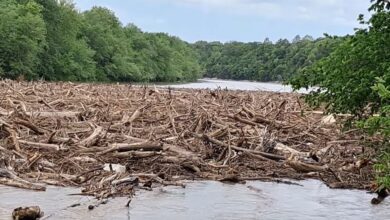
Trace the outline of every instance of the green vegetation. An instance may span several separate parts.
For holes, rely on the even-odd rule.
[[[313,65],[305,69],[291,80],[292,85],[297,89],[303,87],[317,86],[318,90],[311,93],[308,97],[309,104],[318,105],[324,104],[329,112],[340,113],[353,113],[360,122],[358,124],[366,131],[371,134],[380,134],[384,136],[384,141],[383,145],[379,150],[381,153],[380,161],[376,166],[378,176],[377,180],[381,188],[390,188],[390,152],[389,148],[390,126],[390,61],[390,2],[383,0],[375,0],[369,10],[373,13],[369,21],[365,21],[363,15],[359,16],[360,23],[366,25],[366,28],[358,29],[354,35],[349,37],[327,57]]]
[[[2,0],[0,4],[0,77],[15,79],[20,78],[30,80],[38,79],[51,80],[122,82],[149,82],[162,81],[166,82],[185,81],[192,81],[204,76],[225,79],[265,81],[280,81],[288,79],[296,74],[304,68],[327,56],[344,38],[328,38],[314,39],[308,35],[302,38],[298,36],[291,42],[285,39],[273,43],[267,39],[262,43],[255,42],[251,43],[232,42],[223,44],[218,42],[198,42],[191,45],[175,37],[162,33],[147,33],[143,32],[133,24],[123,26],[113,12],[105,8],[96,7],[84,12],[78,12],[70,0]]]
[[[177,38],[163,33],[145,33],[132,24],[123,26],[113,12],[105,8],[95,7],[88,11],[81,13],[77,11],[71,1],[61,0],[1,0],[0,5],[0,76],[13,79],[22,78],[30,80],[41,78],[47,80],[95,81],[191,81],[200,77],[200,67],[197,60],[197,56],[188,43],[184,42]]]
[[[193,46],[200,55],[200,64],[206,77],[226,79],[262,81],[285,81],[298,73],[304,68],[311,65],[322,58],[328,56],[333,49],[344,39],[342,38],[322,38],[314,40],[311,36],[306,36],[302,38],[300,36],[296,36],[291,43],[286,38],[273,43],[267,39],[262,43],[258,42],[248,43],[232,42],[223,44],[219,42],[213,42],[209,43],[201,41],[194,44]]]

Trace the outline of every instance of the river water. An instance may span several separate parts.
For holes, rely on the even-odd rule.
[[[107,219],[118,220],[179,220],[183,219],[190,220],[226,220],[243,219],[254,220],[258,219],[267,220],[279,219],[302,220],[328,220],[332,219],[355,220],[374,220],[390,219],[390,201],[385,201],[382,205],[374,206],[370,204],[370,200],[373,196],[362,191],[352,190],[332,190],[320,182],[313,180],[298,182],[303,186],[288,185],[275,183],[253,182],[248,182],[244,185],[238,184],[234,185],[208,181],[187,183],[186,189],[179,187],[170,187],[158,188],[151,191],[144,191],[138,192],[132,201],[129,208],[125,207],[127,198],[119,198],[111,200],[105,205],[101,205],[91,211],[87,210],[88,205],[97,203],[93,198],[77,196],[67,196],[71,193],[78,193],[79,189],[49,187],[46,192],[34,192],[5,187],[0,187],[0,220],[11,219],[10,215],[13,209],[19,206],[39,205],[45,212],[46,219],[54,220],[59,219],[86,219],[103,220]],[[74,204],[81,204],[79,207],[67,208]]]
[[[125,207],[128,198],[118,198],[111,200],[106,204],[98,206],[92,211],[88,210],[87,206],[97,202],[91,197],[69,196],[69,194],[79,193],[81,189],[49,187],[46,192],[34,192],[13,188],[0,186],[0,220],[10,220],[12,211],[15,207],[39,205],[45,213],[46,219],[86,219],[103,220],[107,219],[120,220],[177,220],[195,220],[200,219],[205,220],[256,219],[269,220],[273,219],[306,220],[327,220],[334,219],[353,220],[390,219],[390,199],[377,206],[370,205],[370,200],[374,196],[363,191],[351,190],[336,190],[330,189],[320,182],[313,180],[299,182],[302,186],[257,182],[248,182],[244,185],[239,184],[233,185],[207,181],[203,182],[188,182],[186,188],[170,187],[158,188],[152,191],[140,191],[133,199],[129,208]],[[259,90],[283,92],[292,92],[291,87],[270,83],[241,82],[205,79],[195,83],[175,85],[169,85],[174,88],[187,88],[208,89],[222,88],[246,90]],[[76,207],[69,207],[75,204],[81,204]],[[302,93],[308,92],[301,89]]]
[[[196,82],[183,84],[165,85],[162,87],[180,88],[203,89],[215,89],[219,88],[224,89],[226,88],[230,90],[236,90],[257,91],[262,91],[285,92],[293,92],[293,90],[290,86],[277,83],[263,83],[259,82],[241,81],[224,80],[214,79],[201,79]],[[297,91],[299,93],[307,93],[309,90],[302,89]]]

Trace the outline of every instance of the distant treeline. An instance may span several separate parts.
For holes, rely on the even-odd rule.
[[[123,27],[112,11],[101,7],[95,7],[90,10],[80,13],[70,1],[58,0],[0,0],[0,76],[13,79],[19,78],[32,79],[86,81],[185,81],[194,80],[200,77],[200,68],[196,58],[197,56],[188,43],[163,33],[145,33],[132,24]]]
[[[273,43],[267,39],[263,42],[244,43],[238,42],[231,42],[227,43],[213,42],[210,43],[202,41],[195,43],[193,46],[200,56],[199,60],[205,77],[225,79],[265,81],[284,81],[295,75],[306,67],[311,65],[321,59],[328,56],[333,50],[344,38],[326,37],[318,39],[314,39],[310,36],[306,36],[302,38],[297,36],[290,42],[286,38]]]
[[[285,39],[274,43],[267,40],[262,43],[244,43],[232,42],[223,44],[218,42],[198,42],[193,45],[164,33],[145,33],[132,24],[123,26],[113,12],[103,7],[96,7],[84,12],[78,12],[71,0],[0,0],[0,78],[22,79],[31,80],[35,79],[71,81],[158,82],[192,81],[204,76],[239,80],[278,81],[286,79],[295,74],[305,67],[328,55],[341,40],[340,38],[325,38],[316,40],[307,36],[301,39],[298,35],[291,43]]]

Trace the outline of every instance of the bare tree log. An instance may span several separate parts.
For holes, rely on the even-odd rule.
[[[112,156],[116,158],[122,158],[120,159],[131,158],[145,158],[155,156],[162,155],[162,153],[161,152],[157,152],[151,151],[146,152],[140,151],[142,152],[136,151],[130,151],[128,152],[114,153]]]
[[[158,175],[154,174],[144,174],[140,173],[142,174],[132,174],[129,176],[136,177],[147,177],[151,178],[157,182],[165,186],[171,186],[169,185],[176,186],[182,186],[180,187],[185,188],[185,184],[181,182],[170,181],[166,181],[160,178]]]
[[[275,145],[274,149],[283,153],[283,154],[292,155],[290,154],[302,157],[310,157],[310,152],[301,152],[285,145],[281,143],[276,143],[276,147]]]
[[[36,117],[53,118],[72,118],[76,117],[82,113],[80,112],[67,112],[63,111],[65,112],[26,112],[27,116],[32,117]]]
[[[285,160],[286,158],[282,156],[277,155],[263,152],[254,150],[251,150],[239,147],[233,146],[231,146],[232,149],[236,150],[250,153],[254,154],[258,154],[269,159],[275,160],[277,161],[281,160]],[[205,140],[223,147],[228,148],[230,147],[227,144],[210,137],[209,136],[204,134],[196,137],[202,138]]]
[[[118,152],[125,151],[135,151],[139,150],[150,151],[161,151],[163,150],[163,146],[161,143],[151,142],[142,142],[140,143],[135,143],[131,144],[123,143],[116,143],[112,144],[110,148],[104,151],[99,153],[99,155],[102,155],[116,151],[120,151]]]
[[[44,214],[38,206],[33,206],[31,207],[27,207],[23,208],[21,207],[14,209],[12,215],[14,220],[36,220],[44,216]]]
[[[12,171],[6,169],[0,168],[0,184],[10,186],[26,189],[40,191],[45,191],[46,189],[46,187],[41,185],[34,184],[20,178]]]
[[[40,128],[28,121],[20,119],[15,119],[14,122],[16,124],[21,125],[30,129],[36,133],[36,134],[41,135],[45,134],[44,130]]]
[[[53,144],[48,144],[32,142],[21,140],[18,141],[20,142],[18,143],[23,144],[29,147],[35,148],[41,150],[50,151],[55,151],[53,152],[60,151],[60,149],[61,149],[59,145]]]
[[[86,138],[78,143],[79,146],[88,147],[93,146],[100,137],[101,139],[101,136],[103,132],[103,127],[99,126],[97,126],[91,135]]]
[[[327,171],[330,169],[326,166],[321,166],[304,163],[299,161],[295,161],[295,160],[290,159],[286,161],[287,166],[288,165],[295,170],[299,172],[305,173],[314,172],[322,172]]]

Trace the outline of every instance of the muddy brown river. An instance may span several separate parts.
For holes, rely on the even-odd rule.
[[[363,191],[351,190],[336,190],[330,189],[320,182],[313,180],[299,182],[302,186],[257,182],[248,182],[244,185],[240,184],[233,185],[216,182],[197,182],[187,183],[187,188],[170,187],[158,188],[151,191],[139,191],[131,203],[129,208],[125,206],[128,198],[121,198],[111,199],[106,205],[100,205],[90,212],[87,206],[97,204],[93,197],[69,196],[69,194],[79,193],[81,189],[49,187],[46,192],[35,192],[0,186],[0,220],[10,220],[12,211],[15,207],[39,205],[45,213],[44,219],[52,220],[57,219],[85,219],[104,220],[108,219],[119,220],[125,219],[138,220],[193,220],[201,219],[206,220],[256,219],[269,220],[273,219],[306,220],[328,220],[332,219],[357,220],[390,219],[390,199],[377,206],[370,205],[370,200],[374,196]],[[196,83],[173,85],[169,87],[180,88],[212,89],[219,88],[288,92],[293,91],[290,87],[272,83],[241,82],[204,79]],[[302,90],[298,92],[304,93],[308,91]],[[78,204],[79,206],[69,207]]]

